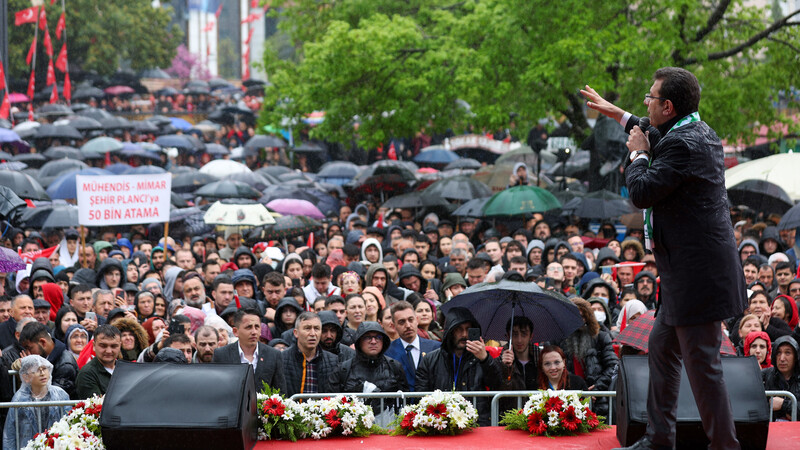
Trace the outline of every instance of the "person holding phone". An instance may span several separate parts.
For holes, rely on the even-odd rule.
[[[441,347],[425,355],[417,366],[415,391],[428,392],[438,389],[444,391],[472,391],[499,390],[503,370],[500,361],[493,358],[486,350],[483,338],[480,335],[480,325],[469,310],[462,308],[453,308],[447,313],[446,325]],[[478,398],[477,405],[480,426],[490,425],[490,405],[487,398]]]

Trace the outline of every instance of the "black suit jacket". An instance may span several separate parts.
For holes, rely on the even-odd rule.
[[[254,375],[257,393],[261,391],[265,381],[272,389],[279,388],[282,394],[286,392],[286,386],[281,355],[280,351],[258,342],[258,361]],[[237,364],[241,363],[238,348],[238,342],[217,349],[214,351],[213,363],[220,363]]]
[[[634,205],[640,208],[652,207],[653,251],[661,281],[659,314],[663,315],[664,323],[671,326],[686,326],[726,319],[741,314],[746,307],[745,284],[732,228],[725,185],[725,169],[722,145],[715,132],[703,121],[693,122],[670,131],[675,119],[659,128],[660,138],[651,149],[652,161],[638,159],[629,165],[625,173],[627,185]],[[639,117],[632,116],[625,125],[626,132],[639,123]]]

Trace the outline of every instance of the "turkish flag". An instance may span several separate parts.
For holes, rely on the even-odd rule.
[[[307,242],[307,244],[308,248],[312,250],[314,249],[315,241],[315,236],[313,232],[312,231],[309,235]]]
[[[24,253],[21,252],[21,248],[18,248],[18,254],[23,260],[26,264],[33,264],[34,260],[41,257],[48,258],[61,246],[57,245],[43,250],[31,251]]]
[[[63,92],[62,92],[65,99],[69,102],[71,101],[71,84],[69,74],[68,72],[65,72],[65,76],[63,86]]]
[[[34,121],[34,113],[33,109],[32,102],[28,104],[28,121]],[[33,98],[32,96],[31,99]]]
[[[396,151],[393,141],[390,145],[390,147],[388,153],[388,158],[391,160],[398,160]]]
[[[44,31],[47,27],[47,23],[45,7],[40,9],[39,18],[39,26],[40,30]]]
[[[5,79],[4,69],[1,60],[0,63],[0,90],[2,90],[6,88]]]
[[[62,32],[65,30],[65,15],[63,12],[60,16],[56,26],[56,30],[55,31],[57,39],[61,39]]]
[[[36,22],[37,12],[38,8],[34,7],[30,7],[22,10],[15,13],[15,26],[19,26],[23,24],[34,23]]]
[[[56,60],[56,68],[63,73],[67,71],[67,47],[64,43],[60,52]]]
[[[47,54],[51,59],[53,55],[53,49],[52,42],[50,37],[49,30],[46,30],[44,34],[44,39],[43,44]]]
[[[49,102],[52,104],[57,103],[59,99],[57,87],[57,84],[53,84],[53,87],[51,95]]]
[[[245,44],[249,45],[250,43],[255,30],[256,29],[251,28],[245,41]]]
[[[55,75],[55,71],[53,65],[52,58],[49,62],[47,70],[46,81],[46,85],[48,86],[52,85],[56,82]]]
[[[34,71],[32,71],[30,76],[28,88],[27,93],[27,95],[31,101],[32,103],[33,99],[35,90],[35,75]]]
[[[37,46],[37,40],[35,36],[30,48],[26,58],[26,65],[30,65]]]
[[[10,112],[10,102],[7,91],[6,93],[5,91],[2,103],[0,106],[0,118],[7,119],[9,118]]]
[[[218,19],[220,16],[221,12],[223,8],[223,4],[221,3],[218,7],[215,13],[215,17]]]

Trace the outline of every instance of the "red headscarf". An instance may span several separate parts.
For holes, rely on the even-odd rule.
[[[155,316],[149,318],[142,323],[143,328],[146,330],[148,338],[149,343],[151,346],[154,342],[155,344],[156,336],[153,330],[153,322],[156,320],[160,320],[166,323],[163,318]]]
[[[793,330],[798,326],[798,322],[800,322],[800,318],[798,316],[798,309],[795,300],[791,297],[782,294],[777,296],[773,301],[771,307],[778,301],[782,298],[787,301],[784,302],[784,306],[788,303],[790,309],[786,311],[787,314],[791,314],[791,317],[785,318],[784,321],[788,323],[789,327]]]
[[[55,322],[56,315],[63,303],[64,295],[62,290],[56,283],[47,283],[42,286],[44,299],[50,303],[50,320]]]
[[[765,360],[763,363],[759,363],[762,369],[772,367],[771,358],[772,344],[769,336],[766,332],[762,331],[751,331],[746,337],[744,343],[744,352],[745,356],[750,356],[750,347],[752,343],[755,339],[762,339],[766,341],[767,345],[767,352]]]

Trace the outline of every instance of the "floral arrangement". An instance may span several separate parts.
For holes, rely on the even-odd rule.
[[[303,409],[298,403],[281,395],[278,389],[273,390],[265,383],[262,391],[257,396],[257,404],[261,426],[258,433],[258,440],[269,440],[273,439],[290,440],[294,442],[310,433],[309,427],[305,424],[302,414]]]
[[[318,400],[311,400],[304,403],[302,407],[302,415],[304,423],[310,428],[310,434],[312,438],[317,439],[338,435],[358,437],[364,437],[374,434],[383,434],[384,430],[375,424],[375,418],[372,408],[354,396],[350,397],[339,395],[334,397],[328,397]]]
[[[472,429],[476,427],[478,416],[477,411],[472,403],[468,401],[461,395],[455,392],[446,393],[436,389],[433,394],[425,395],[417,404],[405,406],[394,423],[396,426],[393,432],[394,435],[456,435]]]
[[[105,449],[101,436],[99,419],[102,408],[103,398],[95,395],[90,399],[77,403],[70,412],[52,425],[47,431],[38,434],[26,445],[25,450],[52,449],[79,449],[84,450]]]
[[[551,390],[543,391],[534,391],[522,409],[515,409],[505,413],[500,423],[510,430],[525,430],[536,436],[541,435],[551,437],[555,436],[572,435],[589,432],[597,429],[608,428],[602,424],[604,417],[598,416],[588,408],[589,398],[581,400],[577,392],[557,391]]]

